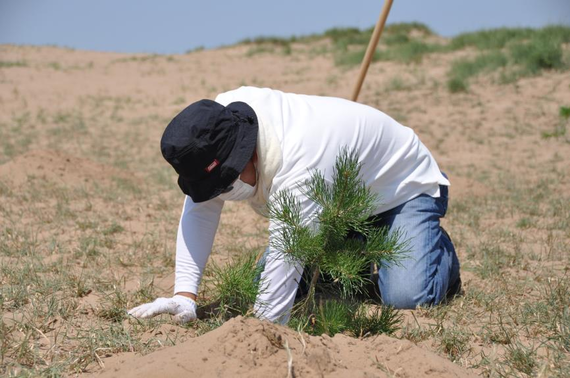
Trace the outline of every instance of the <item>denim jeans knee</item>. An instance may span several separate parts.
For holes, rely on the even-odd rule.
[[[431,305],[439,303],[446,298],[447,289],[459,274],[459,266],[453,245],[440,227],[440,218],[444,216],[447,205],[447,196],[436,198],[426,195],[422,195],[380,215],[379,226],[388,226],[392,232],[400,231],[400,242],[408,242],[408,251],[405,257],[399,264],[385,265],[380,268],[378,282],[383,302],[388,305],[403,309],[410,309],[422,305]]]

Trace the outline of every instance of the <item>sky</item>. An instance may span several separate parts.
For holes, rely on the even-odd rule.
[[[260,0],[219,0],[215,1],[173,0],[0,0],[0,43],[62,46],[86,50],[169,54],[182,53],[198,47],[213,48],[260,36],[277,36],[286,37],[320,33],[332,27],[348,27],[369,28],[377,22],[384,1],[358,0],[292,0],[282,1]],[[549,24],[570,24],[570,0],[395,0],[387,23],[416,21],[424,23],[442,36],[453,36],[463,32],[500,27],[542,27]]]

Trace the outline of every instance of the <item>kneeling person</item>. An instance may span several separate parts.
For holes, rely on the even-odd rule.
[[[307,223],[318,209],[297,186],[310,177],[310,171],[317,169],[330,181],[337,155],[343,147],[356,152],[362,165],[361,178],[367,187],[382,199],[374,212],[380,220],[377,224],[401,231],[402,242],[409,239],[409,252],[401,264],[380,267],[378,283],[383,302],[398,308],[414,308],[419,305],[433,305],[442,302],[451,291],[457,291],[460,285],[459,264],[453,244],[440,225],[440,218],[446,214],[449,181],[440,171],[436,161],[414,132],[383,113],[371,107],[338,98],[292,94],[266,88],[243,87],[217,96],[216,101],[204,100],[193,103],[176,116],[165,129],[161,142],[162,154],[179,175],[178,184],[186,196],[177,234],[175,294],[172,298],[162,298],[129,311],[132,316],[144,318],[164,313],[175,315],[178,321],[185,322],[196,319],[196,295],[210,253],[222,210],[225,201],[248,201],[255,211],[266,216],[266,204],[279,191],[287,189],[294,193],[301,204],[303,216]],[[258,317],[281,323],[288,322],[302,272],[302,266],[285,260],[278,251],[273,250],[271,242],[264,255],[265,263],[261,278],[267,287],[256,299],[255,311]],[[276,234],[279,225],[270,219],[269,238]]]

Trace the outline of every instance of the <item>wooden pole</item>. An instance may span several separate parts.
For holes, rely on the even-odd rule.
[[[393,0],[385,0],[385,2],[381,14],[375,27],[370,41],[365,55],[362,63],[358,79],[353,91],[351,99],[353,101],[357,100],[365,77],[370,64],[377,46],[384,27],[393,2]]]

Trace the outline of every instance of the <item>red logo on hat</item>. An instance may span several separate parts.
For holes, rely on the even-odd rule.
[[[214,159],[212,163],[205,168],[206,172],[209,173],[215,168],[219,165],[219,161],[216,159]]]

